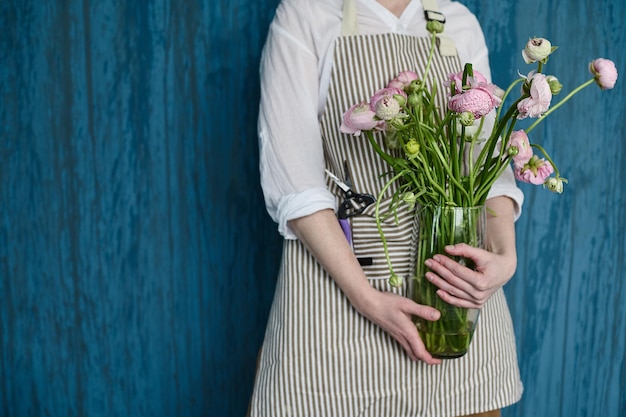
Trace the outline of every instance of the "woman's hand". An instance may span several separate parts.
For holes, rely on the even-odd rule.
[[[513,277],[517,264],[517,259],[515,243],[514,210],[512,200],[506,197],[497,197],[487,201],[488,216],[487,221],[487,239],[486,244],[487,250],[475,248],[465,244],[458,244],[449,246],[445,248],[447,255],[469,258],[475,263],[475,270],[469,269],[443,254],[436,255],[426,261],[426,266],[432,270],[426,274],[427,279],[440,289],[437,294],[445,301],[456,306],[470,308],[481,308],[494,293]]]
[[[470,269],[443,255],[437,255],[426,261],[426,266],[432,270],[425,275],[427,279],[439,288],[438,295],[445,301],[456,306],[468,308],[481,308],[493,294],[511,279],[515,271],[516,265],[516,257],[496,254],[482,249],[475,248],[465,244],[458,244],[445,248],[448,254],[454,256],[460,256],[471,259],[475,265],[475,270]]]
[[[440,364],[441,360],[433,358],[426,349],[411,318],[412,314],[428,320],[438,320],[441,314],[434,308],[417,304],[410,299],[399,295],[387,292],[381,292],[371,287],[367,295],[361,295],[352,305],[365,317],[380,327],[390,335],[401,345],[412,360],[420,360],[430,365]]]
[[[439,319],[439,313],[435,308],[419,305],[407,298],[395,294],[378,291],[371,286],[346,239],[332,210],[321,210],[311,215],[293,220],[289,223],[294,232],[331,276],[359,313],[380,327],[398,341],[413,360],[421,360],[429,364],[440,364],[440,360],[434,358],[427,352],[411,319],[412,314],[430,320]]]

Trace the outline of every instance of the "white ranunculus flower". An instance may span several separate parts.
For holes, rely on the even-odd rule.
[[[547,58],[553,51],[552,45],[547,39],[543,38],[531,38],[527,43],[524,50],[523,49],[522,54],[524,61],[528,64],[540,61],[546,62],[545,61]]]

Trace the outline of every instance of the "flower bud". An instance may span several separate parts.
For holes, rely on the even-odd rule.
[[[417,201],[417,197],[414,193],[409,191],[410,192],[405,192],[402,197],[403,201],[409,206],[409,210],[414,208]]]
[[[420,145],[415,139],[411,139],[405,144],[404,148],[406,155],[408,159],[413,159],[417,157],[419,153],[420,149]]]
[[[562,85],[556,77],[552,75],[549,75],[545,78],[548,83],[552,94],[555,95],[559,94],[562,89]]]
[[[615,84],[618,77],[618,73],[615,65],[613,61],[607,59],[601,58],[597,58],[589,64],[589,69],[592,74],[595,78],[595,80],[598,85],[602,90],[611,89],[613,88]]]
[[[436,34],[442,33],[444,30],[444,25],[441,21],[431,20],[427,22],[426,28],[429,33]]]
[[[391,274],[393,275],[389,278],[389,285],[397,288],[402,286],[403,282],[403,278],[395,274]]]
[[[409,93],[416,93],[422,90],[424,86],[423,82],[418,79],[414,79],[416,80],[412,80],[407,89]]]
[[[551,42],[544,38],[531,38],[527,43],[524,50],[522,52],[523,60],[528,64],[540,61],[546,63],[548,58],[548,57],[557,47],[552,48]]]
[[[393,97],[396,100],[400,106],[404,106],[406,104],[407,100],[405,97],[405,96],[398,94],[394,94]]]
[[[551,177],[547,179],[544,183],[544,187],[551,191],[559,194],[563,192],[563,187],[564,183],[567,183],[567,180],[564,178],[558,177]]]
[[[512,157],[514,157],[518,155],[519,153],[519,148],[516,146],[509,146],[507,150],[508,155]]]
[[[475,120],[474,114],[470,111],[465,111],[459,114],[459,120],[462,125],[467,126],[471,126],[474,124]]]
[[[411,107],[415,107],[419,105],[420,101],[420,96],[416,93],[411,93],[408,97],[408,105]]]

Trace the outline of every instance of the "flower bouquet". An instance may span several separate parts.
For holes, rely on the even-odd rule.
[[[535,69],[513,81],[507,89],[503,90],[490,83],[467,62],[462,72],[450,74],[444,84],[447,89],[447,109],[441,109],[434,103],[438,84],[429,74],[437,36],[443,29],[441,22],[429,22],[427,26],[431,40],[429,58],[422,76],[410,71],[402,72],[368,100],[354,105],[344,115],[341,131],[356,136],[365,135],[379,156],[388,164],[390,171],[385,186],[377,198],[376,219],[390,270],[390,285],[402,286],[402,279],[394,273],[381,225],[382,220],[393,215],[402,205],[416,211],[420,232],[414,275],[411,279],[410,291],[415,302],[433,306],[441,312],[441,319],[435,322],[415,319],[421,337],[430,353],[439,357],[457,357],[466,353],[479,312],[451,306],[436,295],[437,288],[423,277],[427,269],[423,261],[437,253],[442,253],[445,245],[463,242],[480,248],[482,244],[485,220],[485,202],[492,185],[508,166],[512,166],[515,178],[520,181],[543,186],[553,192],[561,193],[567,180],[561,176],[556,164],[543,147],[530,141],[528,134],[551,113],[584,88],[596,82],[602,90],[613,88],[618,74],[613,61],[601,58],[592,61],[588,66],[593,77],[574,89],[559,102],[551,106],[553,97],[561,92],[562,86],[555,76],[544,74],[544,66],[556,48],[545,38],[531,38],[521,54],[527,64],[537,64]],[[381,200],[388,190],[394,190],[390,212],[380,213]],[[528,117],[537,119],[525,129],[516,129],[517,122]],[[470,259],[456,259],[461,263],[473,268]],[[492,127],[486,120],[489,116],[494,118]],[[513,102],[507,107],[502,106],[508,99]]]

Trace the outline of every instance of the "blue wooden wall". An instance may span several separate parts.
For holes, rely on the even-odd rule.
[[[548,62],[546,72],[556,74],[565,87],[570,89],[588,78],[587,63],[597,57],[613,58],[622,77],[614,90],[601,91],[594,85],[585,90],[531,133],[531,139],[545,143],[569,182],[563,195],[556,195],[536,187],[524,187],[527,205],[517,226],[519,254],[518,272],[506,290],[513,311],[525,390],[523,400],[510,410],[509,416],[626,417],[626,236],[623,232],[626,228],[626,132],[624,125],[626,110],[626,31],[624,27],[625,3],[617,0],[594,2],[579,0],[562,1],[550,0],[488,2],[473,0],[464,2],[477,16],[483,25],[491,53],[494,80],[503,85],[514,76],[517,69],[527,69],[516,50],[531,36],[544,36],[560,47]]]
[[[0,417],[50,416],[241,416],[245,413],[278,265],[280,241],[264,210],[258,179],[255,125],[258,96],[257,69],[261,46],[278,0],[248,1],[1,0],[0,4]],[[615,90],[602,92],[590,87],[533,134],[549,146],[571,184],[561,197],[536,188],[525,188],[528,203],[517,226],[520,264],[516,278],[506,287],[515,320],[525,392],[522,402],[504,411],[506,416],[626,416],[626,225],[624,172],[626,168],[625,92],[622,79]],[[626,73],[625,5],[621,0],[599,2],[543,0],[489,2],[466,0],[483,25],[491,52],[495,81],[504,85],[523,67],[519,51],[530,35],[545,36],[561,47],[548,65],[567,87],[587,79],[586,64],[598,55],[614,59],[622,75]]]

